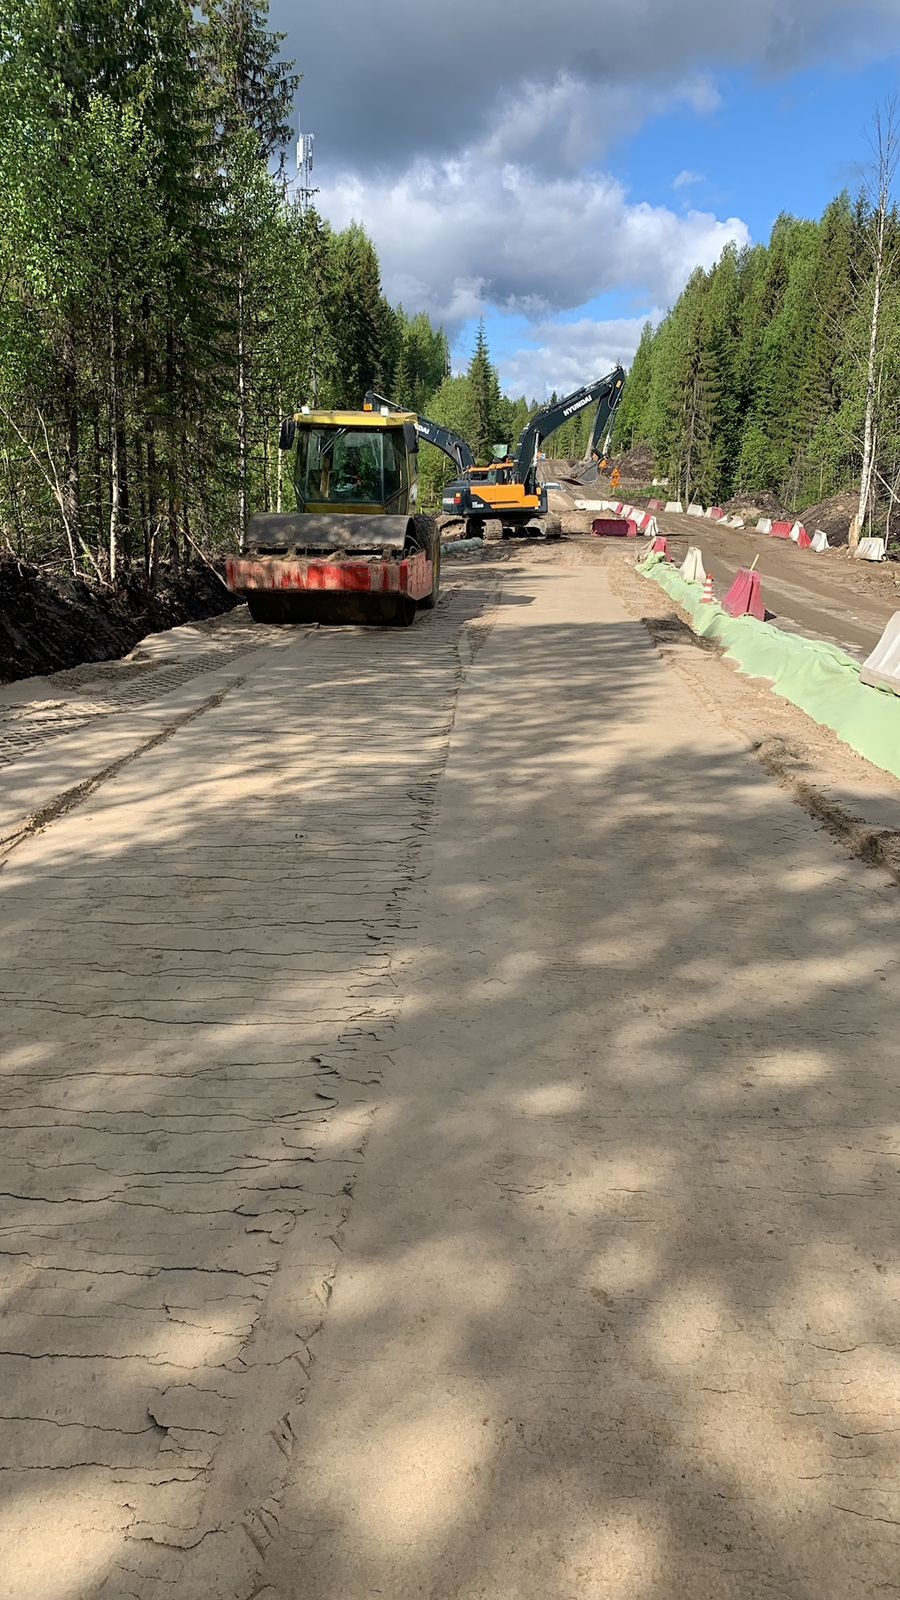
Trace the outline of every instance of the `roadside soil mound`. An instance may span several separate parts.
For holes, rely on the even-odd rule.
[[[109,660],[123,656],[149,633],[222,613],[237,603],[214,572],[199,564],[188,567],[176,578],[164,570],[157,590],[149,596],[137,578],[112,586],[56,573],[52,574],[8,556],[0,557],[0,683],[77,666],[83,662]]]
[[[757,521],[764,517],[774,520],[784,520],[792,516],[771,491],[761,491],[753,494],[738,494],[722,504],[722,509],[729,514],[743,516],[746,521]]]
[[[613,455],[614,464],[618,467],[622,480],[642,486],[650,484],[655,474],[655,463],[653,449],[649,443],[637,443],[621,455]]]
[[[811,507],[807,507],[800,515],[804,525],[811,534],[818,530],[825,531],[831,545],[844,546],[848,543],[850,522],[858,510],[858,496],[845,492],[828,498]]]

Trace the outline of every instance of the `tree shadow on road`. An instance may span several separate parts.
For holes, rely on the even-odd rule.
[[[7,1075],[5,1414],[9,1527],[73,1529],[84,1555],[40,1569],[46,1599],[145,1592],[157,1552],[124,1536],[129,1522],[153,1519],[156,1538],[212,1530],[178,1575],[179,1593],[244,1599],[257,1582],[215,1554],[237,1537],[251,1569],[269,1571],[281,1597],[563,1597],[838,1600],[896,1581],[897,1273],[891,1250],[897,1195],[893,895],[825,838],[728,738],[712,736],[680,682],[661,700],[659,658],[636,624],[517,621],[458,649],[458,625],[479,612],[476,573],[435,623],[396,636],[330,635],[274,666],[24,851],[4,884],[17,951],[3,972],[11,1025]],[[292,1468],[259,1451],[280,1416],[297,1440]],[[511,600],[526,600],[554,577],[507,574]],[[283,1506],[252,1520],[284,1470],[294,1479]],[[374,1099],[381,1107],[366,1162],[359,1160]],[[314,1332],[341,1254],[325,1333]],[[318,1365],[302,1408],[311,1339]],[[453,761],[441,777],[454,712]]]

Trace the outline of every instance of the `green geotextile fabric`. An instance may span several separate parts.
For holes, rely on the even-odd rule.
[[[900,699],[891,692],[860,683],[860,664],[834,645],[788,633],[748,616],[732,619],[718,603],[702,603],[702,585],[685,581],[662,554],[653,553],[635,569],[658,584],[690,615],[695,633],[718,642],[746,675],[771,679],[775,692],[799,707],[821,725],[831,728],[841,740],[876,765],[900,779]]]

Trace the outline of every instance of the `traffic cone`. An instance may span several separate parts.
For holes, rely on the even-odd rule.
[[[713,579],[712,575],[706,575],[704,582],[704,587],[701,599],[701,603],[714,603],[715,599],[713,591]]]

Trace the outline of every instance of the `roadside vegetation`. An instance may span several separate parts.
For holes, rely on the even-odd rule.
[[[623,398],[616,434],[618,450],[644,442],[651,446],[658,476],[668,478],[676,498],[722,504],[732,496],[770,493],[798,511],[843,492],[854,492],[860,532],[889,527],[900,497],[900,322],[900,218],[891,197],[898,152],[896,108],[889,106],[875,118],[872,167],[856,200],[844,192],[829,205],[819,222],[780,215],[768,242],[740,251],[731,245],[711,271],[696,270],[674,307],[656,329],[646,325]]]
[[[267,6],[248,0],[206,0],[198,8],[179,0],[10,0],[0,21],[0,545],[11,558],[64,568],[105,583],[142,572],[149,587],[196,556],[232,547],[251,513],[291,504],[277,442],[281,415],[304,403],[358,406],[369,385],[462,429],[486,459],[492,442],[514,435],[530,408],[503,398],[481,329],[467,375],[451,377],[447,336],[423,314],[409,315],[385,299],[375,247],[358,224],[335,232],[313,208],[303,212],[286,181],[284,159],[295,135],[293,103],[300,78],[280,54],[283,37],[268,26]],[[445,460],[428,450],[422,465],[424,498],[436,499],[444,478]]]

